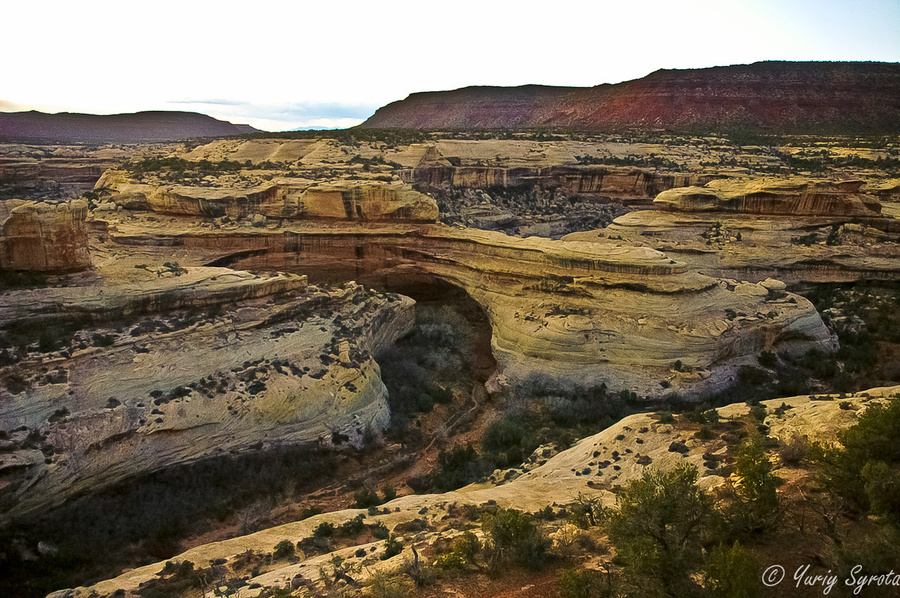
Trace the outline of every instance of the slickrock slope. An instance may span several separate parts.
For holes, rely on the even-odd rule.
[[[727,469],[734,460],[734,444],[725,433],[708,440],[697,439],[694,429],[681,423],[661,424],[656,413],[631,415],[598,434],[585,438],[571,448],[547,458],[540,447],[522,468],[494,474],[495,483],[475,484],[444,494],[403,496],[386,503],[382,514],[372,515],[361,509],[335,511],[222,542],[196,547],[170,560],[176,564],[187,560],[202,568],[215,561],[234,568],[251,550],[267,555],[279,541],[287,539],[293,543],[311,536],[315,527],[325,522],[340,525],[362,514],[368,524],[383,523],[407,545],[403,553],[385,561],[379,561],[385,542],[367,542],[322,555],[300,555],[299,562],[277,561],[266,571],[251,577],[241,595],[256,596],[267,588],[287,588],[298,575],[317,590],[325,581],[326,566],[335,555],[342,557],[346,568],[360,566],[355,580],[362,581],[377,570],[396,570],[413,557],[409,545],[417,546],[419,552],[439,539],[457,536],[463,524],[455,520],[463,505],[497,506],[535,512],[549,505],[567,505],[581,496],[600,498],[607,507],[616,504],[612,487],[640,478],[647,469],[666,470],[685,462],[695,465],[701,473],[700,486],[708,490],[728,483]],[[873,389],[836,400],[835,396],[794,397],[761,402],[768,412],[765,422],[772,437],[789,441],[796,433],[813,441],[835,441],[837,432],[854,424],[860,411],[900,392],[900,387]],[[103,598],[120,589],[130,593],[162,571],[164,562],[131,570],[111,580],[54,594],[54,598],[85,598],[93,592]],[[750,408],[742,403],[718,408],[719,417],[726,421],[746,416]]]
[[[0,202],[0,270],[51,272],[61,272],[82,270],[89,267],[88,237],[85,227],[88,206],[86,201],[74,201],[58,204],[8,200]]]
[[[198,113],[171,111],[153,111],[108,115],[69,113],[48,114],[35,111],[10,113],[0,113],[0,139],[21,142],[92,143],[109,142],[128,143],[178,140],[196,137],[217,137],[256,132],[254,128],[247,125],[237,125]]]
[[[217,261],[242,269],[292,271],[314,274],[321,272],[388,289],[427,283],[435,277],[463,289],[482,306],[492,325],[494,354],[507,378],[517,383],[535,372],[544,372],[579,385],[604,382],[617,389],[628,388],[650,397],[678,392],[689,396],[729,385],[737,364],[765,350],[805,351],[815,346],[825,351],[834,350],[833,340],[812,305],[805,299],[756,285],[734,286],[693,272],[659,251],[613,244],[558,242],[539,238],[521,239],[487,231],[432,225],[415,226],[287,225],[267,231],[232,224],[212,230],[189,223],[151,223],[126,219],[110,221],[109,236],[114,243],[139,246],[166,245],[220,252],[233,246],[235,256]],[[674,377],[670,365],[680,359],[692,375]]]
[[[866,193],[859,181],[811,182],[804,180],[715,180],[702,187],[679,188],[662,192],[654,201],[662,209],[655,211],[635,211],[619,217],[604,231],[572,233],[564,238],[570,240],[605,243],[612,239],[662,250],[706,274],[725,278],[757,282],[773,276],[787,283],[844,282],[879,279],[896,280],[900,271],[900,221],[890,215],[890,208],[884,214],[877,195]]]
[[[375,128],[472,129],[534,128],[543,127],[602,129],[641,127],[708,130],[747,126],[782,132],[895,132],[900,130],[900,64],[890,63],[759,62],[755,64],[683,70],[661,70],[637,80],[586,88],[527,86],[509,88],[495,87],[469,87],[451,91],[417,93],[381,108],[361,126]]]
[[[367,430],[376,434],[391,420],[379,368],[372,356],[412,327],[412,300],[396,296],[371,293],[354,284],[330,292],[307,286],[305,278],[294,275],[253,275],[221,268],[181,268],[159,274],[144,269],[141,283],[27,291],[7,291],[3,296],[0,329],[12,323],[38,337],[25,354],[11,355],[4,349],[3,362],[14,362],[0,368],[0,421],[7,434],[0,449],[0,522],[60,504],[69,497],[139,474],[228,453],[288,444],[358,443]],[[68,325],[76,330],[61,341],[56,335]],[[206,315],[177,309],[207,307]]]

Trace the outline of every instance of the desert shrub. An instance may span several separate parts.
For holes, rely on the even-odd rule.
[[[429,477],[426,487],[432,487],[441,491],[447,491],[459,488],[480,479],[489,473],[493,468],[491,464],[481,457],[471,445],[463,447],[456,447],[441,451],[438,456],[436,469]]]
[[[572,523],[583,529],[598,525],[604,514],[604,509],[599,498],[594,496],[589,496],[579,493],[578,498],[567,508],[567,520]]]
[[[538,437],[529,418],[523,414],[508,414],[489,425],[482,439],[482,447],[486,454],[494,463],[496,467],[503,468],[522,463],[540,444]]]
[[[663,411],[658,413],[658,419],[659,423],[666,424],[675,424],[675,419],[672,413],[667,411]]]
[[[802,462],[806,455],[809,442],[803,437],[798,434],[794,434],[791,438],[781,444],[779,451],[779,456],[783,465],[796,465]]]
[[[367,586],[365,595],[374,598],[404,598],[410,594],[410,588],[407,582],[395,575],[390,575],[382,571],[378,571],[372,575]]]
[[[504,563],[514,562],[530,568],[536,568],[542,565],[546,558],[547,543],[532,516],[514,509],[500,509],[496,514],[485,514],[482,524],[482,528],[489,539],[489,562],[494,566]]]
[[[353,508],[366,508],[379,505],[381,502],[375,490],[369,487],[365,487],[357,492],[354,496]]]
[[[436,560],[436,565],[441,568],[446,569],[464,569],[467,565],[475,563],[476,556],[481,552],[482,544],[471,530],[452,540],[448,551],[438,556]]]
[[[399,554],[403,548],[403,544],[392,535],[391,533],[385,541],[385,552],[380,556],[381,560],[386,560]]]
[[[761,594],[760,568],[756,557],[737,542],[730,547],[719,546],[710,551],[704,571],[704,585],[710,596],[716,598],[756,598]]]
[[[397,497],[397,492],[395,487],[391,483],[385,483],[382,487],[383,502],[388,502],[392,500]]]
[[[750,416],[760,422],[764,421],[767,416],[767,411],[765,406],[757,404],[758,405],[752,405],[749,412]]]
[[[777,363],[777,357],[775,353],[770,351],[762,351],[759,356],[759,361],[760,365],[766,368],[773,368]]]
[[[610,574],[595,570],[576,568],[569,568],[561,570],[558,577],[558,585],[560,598],[615,598],[620,596],[619,586],[617,578]]]
[[[315,537],[321,538],[325,538],[333,536],[336,530],[334,524],[329,522],[323,522],[314,528],[313,533]]]
[[[340,535],[348,537],[355,537],[364,531],[366,526],[364,522],[364,515],[357,515],[357,516],[341,525],[337,528]]]
[[[817,479],[822,486],[853,511],[868,512],[872,506],[873,498],[876,504],[883,505],[884,497],[890,494],[891,480],[885,480],[886,486],[875,483],[872,477],[876,471],[886,471],[880,462],[893,469],[900,460],[900,443],[895,439],[900,438],[900,400],[893,396],[887,405],[873,404],[860,414],[856,424],[838,434],[839,445],[813,444],[808,452],[815,465]],[[900,513],[900,505],[894,505],[890,510],[881,513],[890,517]],[[869,483],[860,473],[869,465]]]
[[[738,447],[735,464],[735,472],[740,482],[737,492],[733,495],[731,504],[725,509],[724,514],[732,532],[740,536],[759,532],[770,526],[778,516],[779,502],[776,489],[780,482],[779,478],[772,473],[773,467],[767,455],[762,437],[755,433],[745,438]]]
[[[293,557],[295,553],[295,548],[293,543],[288,540],[282,540],[275,545],[273,555],[274,560],[284,560]]]
[[[861,477],[864,483],[864,489],[870,512],[885,519],[891,523],[900,526],[900,471],[882,461],[868,461],[861,471]]]
[[[304,508],[301,512],[299,516],[299,520],[307,519],[307,518],[323,513],[324,509],[318,505],[312,505]]]
[[[369,526],[370,531],[375,539],[387,539],[391,533],[389,531],[383,522],[376,522],[378,523]]]
[[[696,587],[690,576],[699,568],[702,558],[702,547],[714,515],[712,500],[697,486],[698,472],[694,465],[683,464],[670,471],[647,471],[640,479],[632,481],[617,498],[618,509],[610,515],[610,536],[621,558],[629,566],[629,573],[642,578],[642,584],[649,584],[670,596],[688,595]]]

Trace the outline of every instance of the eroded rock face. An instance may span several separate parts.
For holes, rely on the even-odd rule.
[[[568,235],[563,239],[602,243],[614,240],[661,250],[702,273],[736,281],[758,282],[772,276],[788,283],[852,282],[859,280],[896,280],[900,271],[900,222],[888,210],[883,214],[877,196],[863,193],[858,181],[818,183],[795,180],[755,180],[713,181],[704,187],[681,188],[662,192],[655,201],[662,209],[634,211],[616,218],[605,230],[580,232]]]
[[[434,222],[438,216],[437,205],[433,199],[398,181],[369,180],[316,182],[307,180],[277,179],[270,182],[239,186],[230,184],[226,181],[210,186],[170,184],[157,180],[137,183],[126,171],[110,170],[102,176],[95,187],[97,191],[106,194],[113,205],[127,209],[196,216],[242,218],[255,214],[284,219],[326,219],[362,221]]]
[[[0,460],[0,522],[57,505],[74,494],[98,488],[141,473],[228,453],[288,444],[341,443],[359,444],[367,432],[376,434],[390,422],[385,390],[373,354],[410,330],[413,320],[411,299],[371,293],[354,284],[331,292],[306,287],[305,278],[293,275],[255,276],[219,268],[190,269],[181,277],[166,277],[127,288],[107,287],[81,298],[71,295],[54,315],[26,308],[6,310],[53,322],[89,313],[108,316],[108,308],[145,315],[118,324],[119,332],[91,325],[78,332],[67,349],[42,354],[32,353],[0,370],[0,421],[7,434]],[[181,293],[194,299],[208,299],[207,305],[227,304],[230,308],[223,316],[212,313],[186,321],[171,313]],[[31,301],[29,292],[5,294],[6,305]],[[164,311],[152,315],[154,305]]]
[[[64,272],[82,270],[90,267],[90,260],[85,222],[88,209],[87,203],[79,200],[58,204],[51,204],[43,202],[24,202],[17,200],[0,201],[0,270],[51,272]]]
[[[836,346],[813,306],[802,297],[771,293],[761,286],[758,293],[739,292],[734,285],[692,272],[686,265],[652,249],[604,243],[562,242],[536,238],[520,239],[493,232],[435,225],[416,227],[369,227],[347,226],[234,233],[167,226],[158,230],[141,223],[124,222],[110,225],[111,240],[130,244],[161,243],[211,250],[234,246],[260,249],[250,254],[237,252],[231,264],[242,269],[313,272],[322,271],[384,288],[415,284],[418,277],[436,277],[464,289],[485,310],[493,330],[493,351],[502,371],[516,384],[536,373],[550,374],[578,386],[605,382],[612,388],[633,390],[644,396],[656,397],[676,392],[686,397],[728,386],[737,363],[764,350],[802,352],[814,347],[830,352]],[[678,360],[691,368],[691,376],[671,376],[671,364]]]
[[[652,198],[663,190],[686,185],[701,185],[716,178],[710,175],[669,173],[663,174],[643,169],[590,166],[506,167],[478,166],[452,166],[428,161],[424,161],[413,169],[401,171],[402,179],[430,188],[451,187],[481,189],[495,187],[535,187],[557,189],[568,195],[600,195],[619,199]]]
[[[814,182],[802,181],[751,181],[715,180],[702,187],[675,188],[659,193],[654,202],[660,209],[681,212],[723,212],[766,215],[821,216],[852,216],[877,217],[882,209],[875,197],[860,193],[863,181]]]

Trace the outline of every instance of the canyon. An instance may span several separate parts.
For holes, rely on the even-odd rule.
[[[613,412],[611,396],[640,409],[715,399],[723,416],[745,418],[747,405],[732,403],[762,375],[786,385],[811,360],[843,362],[842,325],[863,326],[844,306],[821,312],[808,296],[811,288],[879,283],[890,292],[900,276],[900,200],[895,145],[868,147],[853,139],[742,145],[718,136],[682,137],[666,132],[544,138],[529,132],[498,140],[431,134],[407,142],[360,130],[351,134],[235,139],[97,149],[94,184],[79,197],[0,199],[0,525],[19,525],[123,483],[174,468],[298,447],[315,447],[346,455],[373,449],[402,419],[391,407],[390,352],[421,330],[430,304],[462,296],[483,324],[485,369],[470,387],[445,388],[450,402],[412,420],[427,434],[420,447],[433,467],[438,451],[457,445],[448,423],[470,411],[490,420],[512,412],[539,413],[545,405],[577,405],[581,395],[597,396],[590,413]],[[523,468],[499,467],[481,483],[448,493],[410,494],[411,486],[369,519],[383,523],[408,545],[433,544],[441,520],[466,504],[535,510],[589,493],[612,505],[612,488],[640,477],[647,463],[706,462],[704,455],[718,450],[640,412],[588,436],[566,451],[547,444],[526,455]],[[295,523],[171,553],[173,562],[236,561],[239,553],[268,551],[284,537],[296,543],[323,523],[341,525],[368,511],[341,508]],[[410,554],[383,560],[352,555],[380,550],[372,539],[275,567],[270,563],[247,577],[243,596],[284,587],[300,575],[320,590],[327,579],[319,570],[335,556],[376,569],[395,567]],[[803,395],[764,404],[792,406],[788,420],[766,420],[774,436],[796,428],[824,438],[852,422],[846,408]],[[871,398],[897,394],[892,340],[879,340],[881,377],[870,380],[860,373],[847,400],[860,411]],[[5,171],[8,181],[70,176],[29,146],[6,146]],[[155,560],[108,581],[55,596],[135,595],[167,565]],[[579,473],[606,459],[618,464],[598,481]],[[617,457],[645,427],[644,448],[619,463]],[[722,486],[729,477],[710,473],[700,479],[705,489]],[[811,377],[811,393],[829,394],[831,381]],[[420,535],[401,532],[417,518],[428,522]],[[430,350],[445,362],[445,347],[435,341]],[[668,449],[672,442],[686,442],[684,456]],[[427,422],[448,413],[444,425]]]

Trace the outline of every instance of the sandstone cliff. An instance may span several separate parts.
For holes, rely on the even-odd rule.
[[[246,248],[218,261],[243,269],[322,273],[388,289],[426,284],[434,277],[462,288],[484,308],[493,328],[493,350],[503,372],[516,382],[540,371],[582,386],[604,381],[616,390],[625,388],[653,398],[675,392],[689,396],[729,386],[737,364],[765,350],[804,352],[813,346],[830,352],[834,341],[811,304],[801,297],[773,294],[753,284],[754,293],[696,273],[659,251],[613,244],[557,242],[538,238],[522,239],[491,232],[444,226],[344,226],[287,227],[284,231],[204,230],[185,224],[175,227],[125,221],[110,224],[111,241],[131,245],[163,244],[210,251],[227,247]],[[673,378],[669,368],[678,359],[692,368],[693,376]]]
[[[148,271],[140,284],[76,290],[71,287],[42,298],[44,306],[56,305],[53,313],[32,304],[33,291],[6,292],[2,325],[31,323],[37,339],[41,325],[56,330],[69,321],[78,329],[60,345],[26,345],[27,354],[19,353],[13,364],[0,367],[0,421],[6,434],[0,456],[0,523],[60,504],[68,498],[142,473],[227,453],[290,444],[360,443],[363,433],[377,433],[390,422],[385,389],[373,355],[412,326],[412,300],[367,292],[354,284],[331,292],[305,287],[305,278],[290,275],[256,276],[224,269],[190,268],[183,274],[160,277]],[[182,306],[228,304],[229,312],[207,311],[205,316],[176,310]],[[100,319],[99,325],[83,320],[87,314]]]
[[[900,128],[900,65],[889,63],[760,62],[755,64],[685,70],[659,70],[641,79],[589,88],[527,86],[511,88],[489,87],[470,87],[452,91],[417,93],[381,108],[361,126],[375,128],[469,129],[536,128],[541,127],[600,129],[639,127],[712,130],[733,127],[750,127],[783,132],[897,132]]]
[[[0,202],[0,270],[59,272],[82,270],[90,266],[90,260],[85,220],[88,209],[87,203],[83,201],[74,201],[58,204],[27,202],[8,200]]]
[[[218,182],[216,186],[206,186],[170,184],[157,180],[144,183],[133,180],[125,170],[109,170],[98,181],[94,188],[115,205],[131,210],[146,210],[163,213],[210,217],[227,216],[234,219],[260,214],[268,217],[292,219],[330,219],[360,221],[393,221],[434,222],[438,216],[437,207],[433,199],[397,181],[359,180],[343,180],[323,182],[299,181],[287,178],[247,185],[230,185],[228,180]]]
[[[877,195],[865,193],[859,181],[818,182],[796,179],[724,179],[711,182],[702,187],[677,188],[660,193],[654,202],[661,209],[635,211],[618,217],[605,230],[574,233],[563,238],[570,240],[605,243],[612,239],[663,251],[703,273],[722,278],[758,282],[773,276],[789,284],[883,280],[896,280],[900,271],[900,220],[883,212]]]
[[[770,181],[739,180],[713,180],[702,187],[697,186],[670,189],[659,193],[654,201],[661,209],[683,212],[735,212],[745,214],[842,217],[847,216],[877,217],[882,209],[876,197],[860,193],[863,181],[812,182],[792,180]]]

